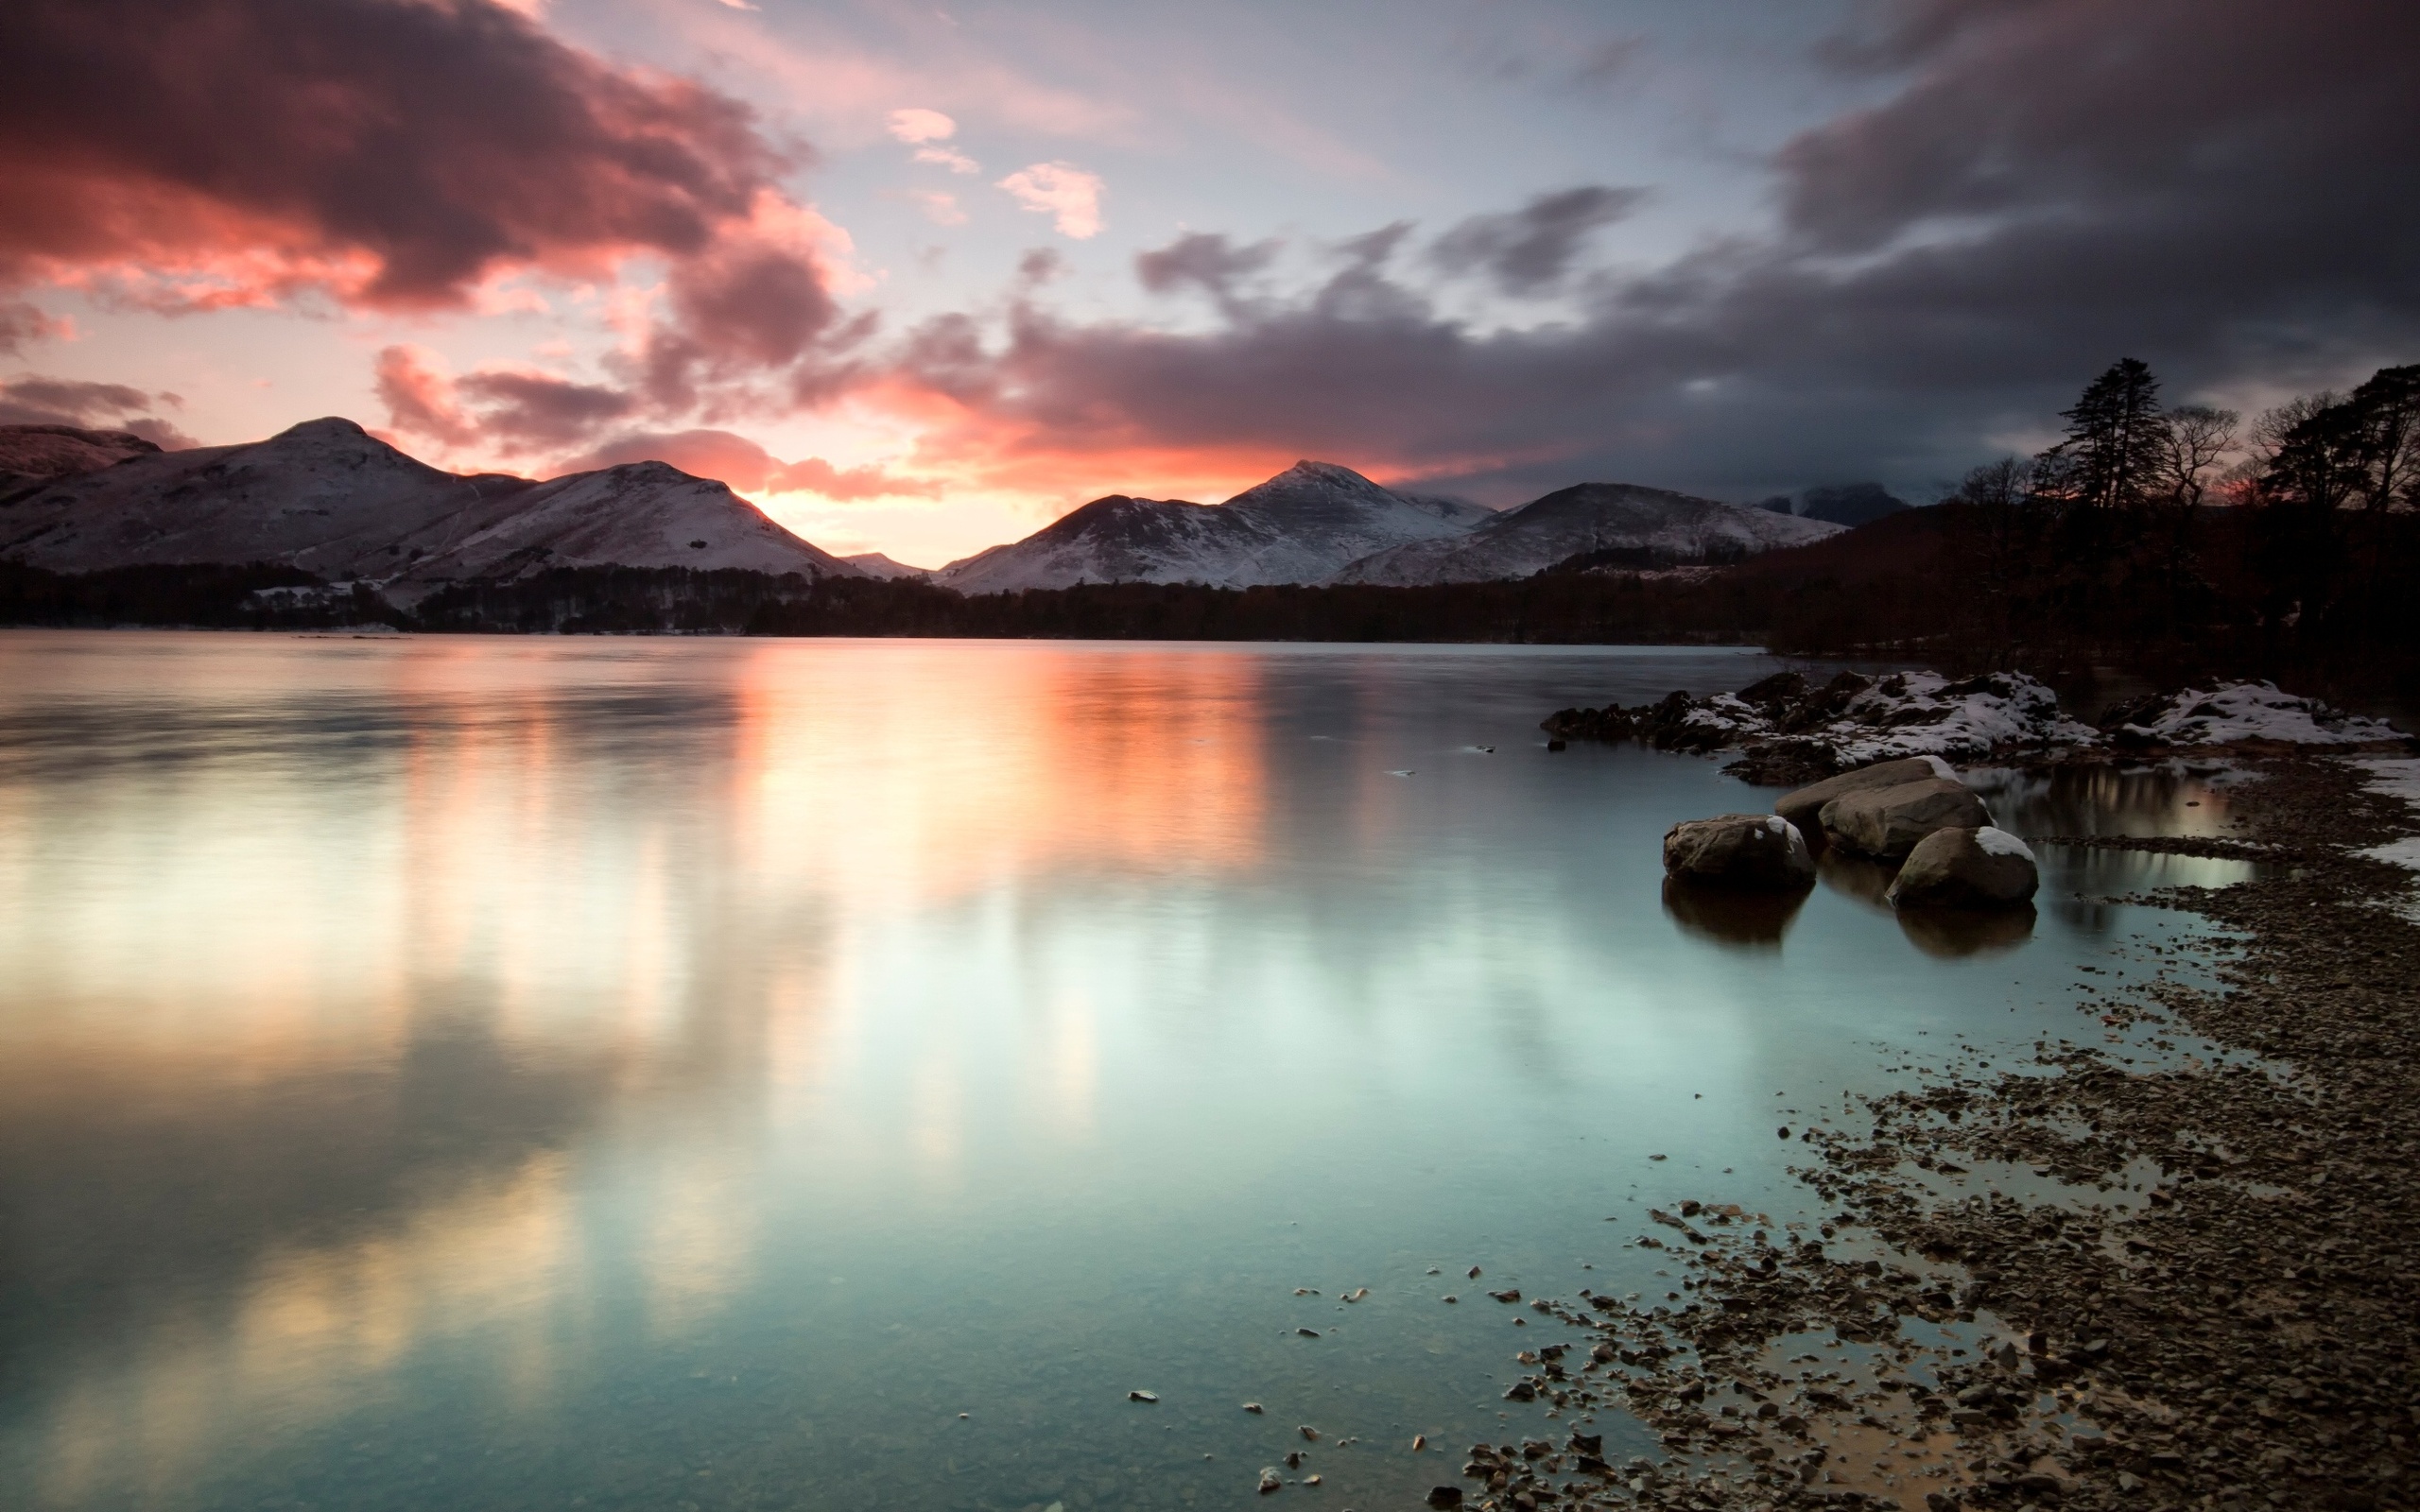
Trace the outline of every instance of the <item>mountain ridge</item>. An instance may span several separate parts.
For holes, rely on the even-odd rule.
[[[56,571],[191,563],[271,563],[303,569],[330,581],[367,580],[406,603],[444,582],[466,577],[507,577],[552,566],[691,567],[855,577],[861,571],[784,529],[720,482],[694,477],[664,462],[638,462],[538,482],[505,474],[452,474],[407,456],[348,419],[329,417],[299,423],[263,441],[133,455],[108,467],[55,480],[0,507],[0,557]]]

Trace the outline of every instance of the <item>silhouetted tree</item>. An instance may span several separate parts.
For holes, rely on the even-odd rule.
[[[2128,357],[2113,365],[2084,388],[2076,404],[2062,414],[2067,424],[2066,438],[2042,455],[2044,487],[2070,502],[2095,509],[2137,509],[2155,495],[2166,463],[2168,438],[2157,398],[2158,381],[2143,362]]]
[[[2354,390],[2346,402],[2353,412],[2351,422],[2358,434],[2356,442],[2365,475],[2360,486],[2360,501],[2372,510],[2420,507],[2420,364],[2382,369]]]

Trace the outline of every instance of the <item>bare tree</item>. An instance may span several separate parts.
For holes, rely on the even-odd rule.
[[[2189,514],[2204,501],[2214,468],[2235,446],[2240,417],[2236,411],[2197,404],[2173,407],[2165,413],[2165,432],[2159,438],[2161,485],[2172,500]]]

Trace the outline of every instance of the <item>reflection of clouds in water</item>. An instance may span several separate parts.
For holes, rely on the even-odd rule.
[[[264,1256],[221,1315],[199,1315],[148,1331],[127,1355],[79,1371],[47,1405],[40,1476],[44,1501],[65,1503],[137,1494],[174,1503],[230,1437],[250,1438],[272,1421],[281,1436],[310,1433],[388,1397],[393,1371],[414,1351],[442,1341],[477,1340],[486,1378],[477,1383],[502,1411],[526,1414],[547,1405],[575,1364],[563,1356],[565,1335],[544,1305],[582,1265],[561,1159],[540,1158],[498,1180],[477,1184],[416,1213],[392,1231],[333,1246],[291,1248]]]

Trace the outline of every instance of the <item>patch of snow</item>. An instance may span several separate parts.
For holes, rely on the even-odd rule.
[[[1946,761],[1937,754],[1926,753],[1923,757],[1930,765],[1937,777],[1951,780],[1960,780],[1958,771]]]
[[[2399,799],[2416,808],[2420,808],[2420,759],[2401,758],[2350,758],[2348,764],[2370,774],[2373,780],[2365,785],[2369,790]],[[2367,849],[2360,854],[2420,872],[2420,837],[2409,837]]]
[[[1756,733],[1768,729],[1770,723],[1763,713],[1736,696],[1728,693],[1713,695],[1692,709],[1683,722],[1687,725],[1721,732]]]
[[[1984,826],[1975,831],[1975,839],[1979,849],[1988,855],[2021,857],[2030,862],[2035,862],[2037,858],[2027,844],[2019,837],[1993,826]]]
[[[2340,746],[2397,739],[2400,733],[2384,721],[2347,714],[2318,700],[2284,694],[2269,681],[2222,683],[2206,691],[2189,688],[2169,696],[2157,710],[2130,721],[2125,728],[2173,745],[2211,745],[2257,740],[2309,746]]]
[[[1953,760],[1980,758],[2002,747],[2085,746],[2098,742],[2098,731],[2061,713],[2053,691],[2032,678],[2017,673],[1998,673],[1957,680],[1930,672],[1906,672],[1886,677],[1852,700],[1841,718],[1809,733],[1831,744],[1847,765],[1861,765],[1888,759],[1925,756]]]

